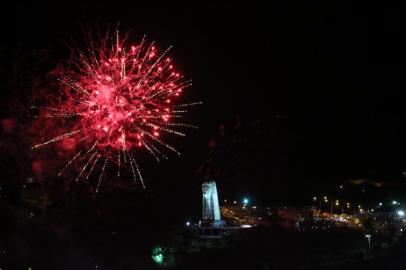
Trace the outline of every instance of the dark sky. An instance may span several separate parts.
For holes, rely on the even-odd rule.
[[[144,175],[152,188],[169,188],[198,196],[200,183],[207,178],[216,178],[222,193],[228,196],[250,195],[264,201],[274,200],[281,201],[293,196],[307,198],[317,191],[334,187],[351,179],[363,177],[388,181],[403,181],[401,173],[405,168],[406,109],[404,95],[405,52],[406,42],[404,8],[387,2],[374,6],[343,6],[333,1],[308,1],[295,5],[279,1],[268,5],[247,1],[217,4],[191,3],[184,5],[169,2],[163,5],[156,3],[147,6],[136,1],[100,1],[96,4],[53,3],[42,4],[36,2],[31,4],[17,4],[2,11],[1,44],[2,53],[1,78],[6,80],[2,95],[2,118],[13,117],[13,112],[7,104],[18,97],[7,75],[19,65],[19,55],[25,55],[45,49],[49,52],[48,67],[67,54],[64,40],[82,38],[82,25],[103,26],[119,22],[123,31],[132,30],[135,39],[145,34],[163,46],[175,45],[172,55],[183,73],[193,79],[194,85],[185,96],[185,100],[205,102],[189,119],[201,127],[185,140],[176,142],[184,153],[181,158],[174,157],[164,164],[145,164]],[[21,149],[20,154],[24,156],[26,149]]]

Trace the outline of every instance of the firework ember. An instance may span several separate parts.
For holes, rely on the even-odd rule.
[[[120,171],[125,167],[133,174],[133,180],[145,187],[135,155],[142,150],[146,150],[158,161],[162,158],[167,158],[164,153],[168,150],[180,154],[174,147],[161,140],[164,134],[168,133],[180,136],[186,135],[176,128],[191,127],[196,127],[180,121],[186,107],[200,103],[179,104],[174,105],[184,89],[191,85],[191,81],[185,79],[175,68],[171,59],[167,55],[170,48],[160,52],[153,42],[146,44],[144,37],[140,43],[128,46],[126,40],[121,40],[117,31],[112,38],[109,34],[100,42],[90,41],[86,51],[74,50],[74,57],[66,63],[56,72],[60,90],[58,97],[59,102],[53,106],[33,107],[40,111],[40,117],[51,118],[63,118],[70,123],[65,126],[70,129],[65,133],[35,145],[31,148],[36,149],[64,140],[73,139],[76,144],[80,144],[80,150],[72,154],[73,158],[61,169],[59,176],[74,163],[82,162],[81,169],[75,181],[88,178],[91,174],[98,169],[99,175],[96,188],[97,193],[102,182],[106,166],[113,163],[117,168],[117,175],[120,176]]]

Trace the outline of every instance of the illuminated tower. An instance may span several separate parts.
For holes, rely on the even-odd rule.
[[[211,182],[206,182],[202,184],[202,196],[203,202],[202,217],[202,221],[207,223],[208,222],[212,222],[213,226],[220,226],[224,223],[221,219],[220,214],[219,204],[217,190],[215,181],[209,181]]]

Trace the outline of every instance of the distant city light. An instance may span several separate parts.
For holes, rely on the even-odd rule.
[[[393,206],[394,205],[397,205],[398,203],[398,202],[394,200],[395,201],[392,201]]]
[[[238,202],[235,201],[232,203],[236,204]]]
[[[340,189],[343,189],[343,185],[340,185]]]
[[[317,197],[313,197],[313,200],[316,201],[317,199]]]
[[[382,206],[384,204],[381,202],[379,202],[379,206]]]
[[[244,198],[243,201],[244,204],[248,204],[249,202],[248,198]]]
[[[397,213],[398,216],[403,217],[405,214],[406,213],[402,210],[398,210]]]
[[[186,226],[190,226],[190,222],[188,220],[186,223]]]

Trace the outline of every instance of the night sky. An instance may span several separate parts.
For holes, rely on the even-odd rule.
[[[221,196],[238,197],[248,195],[261,202],[289,203],[304,202],[318,192],[333,189],[351,179],[366,178],[389,182],[406,182],[402,175],[406,162],[406,112],[404,94],[404,79],[406,56],[405,9],[390,3],[379,3],[385,6],[362,6],[342,7],[336,2],[315,1],[294,5],[279,1],[266,6],[252,1],[216,4],[191,3],[183,5],[173,3],[144,5],[136,1],[101,1],[97,4],[75,4],[70,2],[41,4],[36,2],[31,4],[19,4],[3,9],[1,19],[1,119],[12,118],[18,121],[27,121],[23,108],[34,93],[30,81],[50,71],[57,62],[68,55],[66,40],[82,38],[83,27],[104,27],[118,23],[123,31],[131,30],[136,41],[144,34],[162,47],[174,45],[172,55],[183,74],[193,79],[194,84],[182,99],[186,101],[204,101],[203,105],[196,108],[187,118],[201,127],[183,140],[172,140],[182,151],[182,157],[172,156],[169,161],[158,164],[147,158],[140,164],[152,198],[170,198],[169,193],[177,194],[180,204],[187,201],[199,208],[200,184],[206,179],[216,179]],[[12,157],[2,169],[6,177],[15,177],[16,182],[30,176],[12,172],[23,166],[30,166],[33,157],[28,146],[20,141],[25,137],[23,129],[9,135],[2,131],[3,146],[11,143],[14,150],[8,154]]]

